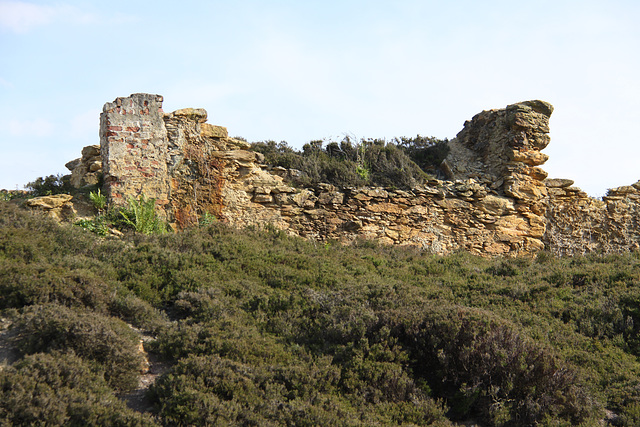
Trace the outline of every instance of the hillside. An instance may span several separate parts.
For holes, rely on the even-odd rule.
[[[128,234],[120,238],[103,238],[77,227],[54,223],[0,202],[0,359],[0,419],[3,425],[45,424],[50,425],[440,425],[472,420],[484,425],[598,425],[605,418],[615,425],[631,426],[640,424],[640,292],[640,260],[637,254],[558,258],[543,252],[533,259],[482,259],[461,252],[443,257],[363,241],[352,246],[313,242],[287,236],[276,229],[236,231],[218,223],[180,233],[151,236]],[[142,401],[138,383],[157,378]],[[141,376],[149,359],[153,370]],[[138,348],[143,337],[146,354]]]

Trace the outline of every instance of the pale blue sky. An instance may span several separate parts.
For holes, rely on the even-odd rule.
[[[194,106],[208,109],[210,123],[227,126],[230,134],[251,140],[284,140],[298,148],[312,139],[341,138],[346,132],[360,137],[429,136],[453,138],[475,113],[529,99],[542,99],[556,106],[551,122],[551,145],[544,151],[552,157],[543,167],[553,177],[571,178],[591,195],[602,196],[607,188],[630,184],[640,179],[640,138],[636,129],[640,116],[640,4],[637,0],[577,1],[414,1],[408,0],[236,1],[0,1],[0,188],[16,189],[39,176],[67,172],[63,164],[79,156],[82,146],[98,143],[99,114],[104,103],[139,91],[165,95],[164,111]]]

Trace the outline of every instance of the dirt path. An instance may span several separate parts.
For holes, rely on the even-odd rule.
[[[7,366],[13,363],[18,357],[17,353],[13,349],[9,343],[14,333],[9,330],[11,323],[8,319],[0,318],[0,370],[2,370]]]
[[[136,328],[132,327],[140,336],[141,341],[139,350],[143,356],[144,360],[142,369],[143,373],[141,374],[137,388],[128,393],[118,396],[126,403],[128,407],[138,412],[145,413],[152,412],[154,408],[152,404],[147,397],[146,394],[149,388],[156,380],[160,376],[169,368],[168,364],[159,360],[157,356],[147,353],[144,349],[144,345],[154,340],[154,337],[146,335]]]

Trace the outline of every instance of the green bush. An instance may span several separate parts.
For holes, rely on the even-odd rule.
[[[405,340],[414,361],[414,372],[427,381],[430,387],[437,395],[445,396],[452,409],[452,416],[462,419],[471,416],[479,417],[491,425],[515,422],[526,425],[533,425],[540,422],[546,417],[565,420],[573,425],[601,416],[600,409],[575,371],[559,361],[553,353],[528,339],[515,326],[486,312],[458,307],[445,308],[440,307],[427,310],[424,320],[408,327],[404,326]]]
[[[106,221],[105,217],[101,215],[97,215],[90,219],[81,219],[75,222],[74,225],[96,234],[100,236],[107,236],[109,233],[109,228]]]
[[[146,426],[157,425],[152,419],[134,412],[118,399],[101,376],[96,374],[87,363],[72,353],[53,352],[48,354],[39,353],[26,357],[13,365],[0,371],[0,425],[30,425],[67,426],[107,425]]]
[[[137,386],[142,360],[138,350],[139,338],[123,321],[98,314],[71,309],[58,305],[30,306],[16,321],[13,327],[18,331],[14,345],[22,354],[57,351],[72,351],[81,358],[96,363],[102,371],[108,384],[118,390],[130,390]]]
[[[38,177],[35,181],[27,183],[26,187],[34,197],[41,196],[51,195],[74,192],[74,189],[69,182],[69,176],[55,175],[50,175],[46,177]]]
[[[394,139],[395,145],[403,149],[408,156],[425,172],[434,175],[438,173],[439,167],[449,152],[448,139],[441,140],[433,137],[423,137],[418,135],[414,138],[403,137]]]
[[[441,406],[431,400],[408,402],[398,406],[392,405],[354,407],[349,401],[336,396],[334,392],[340,372],[325,360],[315,361],[319,366],[308,365],[306,369],[283,367],[267,368],[235,362],[215,356],[191,356],[182,360],[168,373],[159,379],[152,389],[152,397],[159,405],[161,418],[170,424],[181,425],[300,425],[304,426],[327,425],[396,425],[406,423],[429,425],[437,421],[440,425],[448,425]]]

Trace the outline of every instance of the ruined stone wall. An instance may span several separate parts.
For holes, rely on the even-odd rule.
[[[485,111],[475,116],[450,143],[450,153],[442,166],[450,181],[432,180],[423,186],[407,190],[376,188],[338,188],[324,183],[311,188],[294,188],[284,179],[291,171],[262,165],[262,155],[248,150],[246,142],[230,138],[225,128],[206,123],[208,113],[201,109],[186,109],[164,114],[161,109],[162,96],[136,94],[105,105],[101,121],[101,147],[106,190],[115,204],[142,194],[159,200],[158,208],[177,230],[195,225],[207,214],[236,227],[271,225],[295,235],[320,240],[332,239],[347,242],[360,238],[372,239],[387,244],[415,246],[441,255],[460,249],[483,255],[529,255],[545,248],[560,254],[637,249],[639,241],[640,184],[616,189],[601,201],[590,198],[566,180],[550,180],[540,167],[548,158],[541,151],[549,142],[549,119],[554,107],[542,101],[531,101],[510,105],[506,109]]]
[[[608,195],[599,200],[589,197],[578,188],[570,186],[574,181],[566,180],[548,180],[549,206],[547,213],[547,225],[544,239],[545,247],[552,252],[559,255],[587,254],[592,252],[607,253],[635,250],[640,249],[640,181],[630,186],[624,186],[609,190]]]

